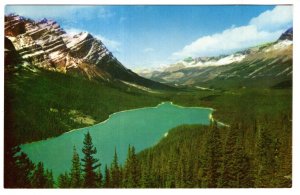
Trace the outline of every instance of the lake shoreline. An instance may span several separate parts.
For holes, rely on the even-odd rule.
[[[94,126],[103,124],[107,122],[112,116],[120,113],[133,111],[152,108],[157,108],[162,105],[168,103],[169,103],[174,106],[181,108],[194,108],[207,109],[212,111],[212,113],[216,111],[216,109],[208,107],[204,107],[190,106],[192,107],[187,106],[183,106],[176,104],[175,104],[171,101],[164,101],[155,106],[151,106],[139,108],[136,108],[115,112],[109,115],[108,118],[101,122],[99,122],[99,123],[84,127],[70,130],[70,131],[65,132],[57,136],[55,136],[40,140],[31,142],[27,142],[19,145],[20,147],[27,144],[31,144],[40,142],[59,137],[65,134],[71,133],[75,131],[82,130],[89,127],[93,127]],[[218,120],[217,122],[219,123]],[[224,124],[223,122],[222,124]],[[226,126],[225,124],[224,126]]]

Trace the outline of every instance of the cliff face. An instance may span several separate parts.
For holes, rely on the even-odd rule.
[[[83,73],[90,78],[93,77],[109,78],[110,75],[95,65],[100,62],[102,58],[106,56],[111,59],[115,59],[101,41],[95,38],[90,34],[86,32],[83,32],[73,36],[68,35],[55,21],[44,19],[38,22],[16,15],[5,16],[5,37],[10,40],[15,49],[24,60],[28,61],[33,65],[47,69],[66,73],[71,72],[78,72]],[[6,63],[9,63],[9,58]]]

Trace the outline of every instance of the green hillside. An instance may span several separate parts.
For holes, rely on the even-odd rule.
[[[6,74],[5,81],[5,136],[13,145],[52,137],[73,129],[88,126],[103,121],[111,114],[118,111],[148,106],[154,106],[164,100],[159,96],[154,94],[150,96],[149,93],[126,85],[120,82],[107,82],[91,80],[79,77],[38,69],[34,72],[27,69],[21,69],[16,72]]]

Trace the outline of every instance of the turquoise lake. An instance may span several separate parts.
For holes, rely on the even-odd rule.
[[[175,105],[169,102],[159,104],[157,107],[149,107],[124,111],[118,112],[113,114],[105,121],[95,125],[71,131],[63,134],[57,137],[22,145],[21,148],[29,157],[32,161],[36,163],[40,161],[44,163],[45,168],[52,170],[55,178],[61,173],[70,170],[73,151],[73,146],[75,145],[80,156],[82,157],[81,149],[83,145],[84,134],[89,131],[92,137],[94,146],[97,148],[97,154],[94,156],[99,159],[102,165],[102,170],[106,165],[110,166],[113,156],[115,146],[118,154],[119,163],[125,162],[129,144],[135,147],[137,152],[152,146],[159,142],[163,138],[165,137],[170,129],[183,124],[200,124],[209,125],[209,117],[213,110],[209,108],[193,107],[183,107]]]

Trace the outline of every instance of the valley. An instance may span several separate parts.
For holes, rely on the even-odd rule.
[[[173,188],[292,188],[292,153],[293,39],[293,29],[289,28],[275,41],[255,46],[226,55],[202,57],[189,57],[158,70],[144,70],[137,73],[125,67],[107,48],[100,39],[87,32],[81,32],[74,35],[68,34],[56,21],[45,19],[37,21],[14,14],[7,14],[5,18],[4,110],[4,148],[5,152],[4,173],[6,188]]]
[[[166,83],[176,86],[195,86],[199,85],[214,88],[249,87],[255,87],[259,86],[264,87],[271,87],[277,83],[292,79],[292,63],[293,43],[292,38],[293,28],[289,29],[280,36],[277,41],[263,44],[230,54],[210,57],[187,58],[180,61],[175,64],[171,64],[158,70],[145,69],[138,71],[140,75],[159,82]]]

